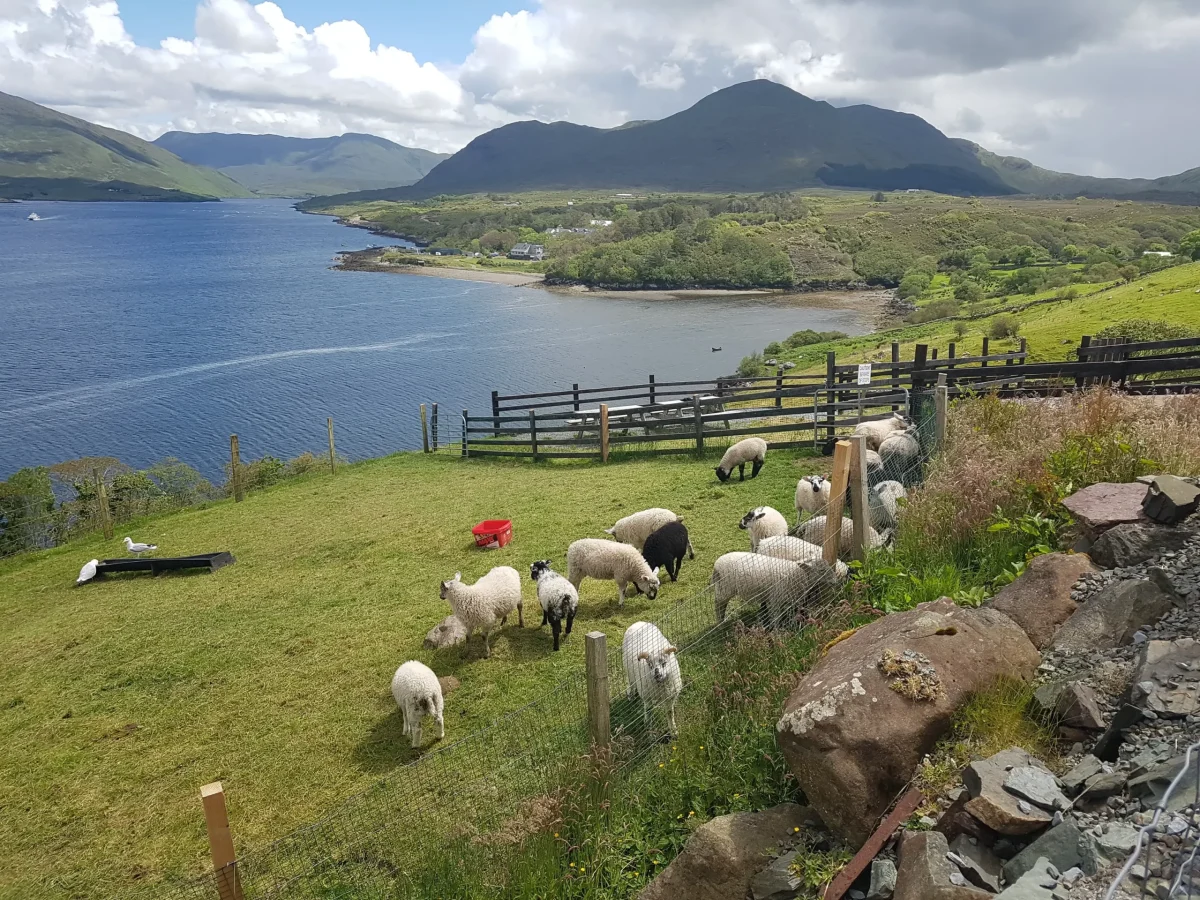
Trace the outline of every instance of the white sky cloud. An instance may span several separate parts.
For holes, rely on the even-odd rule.
[[[167,129],[272,132],[310,136],[363,130],[434,150],[452,151],[489,128],[521,118],[564,119],[600,126],[670,115],[716,89],[748,78],[767,77],[832,103],[869,103],[920,114],[951,135],[971,138],[1001,153],[1027,156],[1040,165],[1091,174],[1163,175],[1200,165],[1200,117],[1195,116],[1194,85],[1200,82],[1200,5],[1188,0],[787,0],[611,0],[531,0],[529,9],[480,22],[471,51],[459,65],[439,67],[419,59],[421,48],[378,45],[356,21],[336,21],[307,30],[287,18],[287,1],[200,0],[193,36],[177,35],[155,47],[139,46],[128,35],[115,0],[0,0],[0,88],[84,118],[152,137]]]

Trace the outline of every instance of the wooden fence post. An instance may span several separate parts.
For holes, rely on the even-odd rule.
[[[982,340],[981,351],[981,357],[984,357],[981,361],[981,368],[986,368],[988,365],[988,360],[985,358],[989,355],[990,337],[984,336]]]
[[[423,453],[430,453],[430,446],[428,426],[426,404],[422,403],[420,406],[420,412],[423,446]]]
[[[1082,335],[1077,353],[1077,357],[1080,362],[1088,361],[1091,357],[1087,352],[1091,345],[1092,339],[1092,335]],[[1087,378],[1082,375],[1077,375],[1075,382],[1077,390],[1087,385]]]
[[[776,408],[783,408],[783,378],[784,368],[777,368],[775,397],[775,404]]]
[[[853,558],[865,561],[868,548],[868,537],[870,529],[870,517],[868,493],[869,488],[866,462],[867,440],[865,436],[860,435],[849,438],[853,446],[851,459],[850,482],[852,516],[853,520]],[[827,527],[830,520],[830,513],[827,509]]]
[[[435,453],[438,449],[439,444],[438,435],[438,402],[433,402],[431,408],[431,428],[432,448]]]
[[[836,564],[839,554],[845,496],[850,474],[853,446],[848,440],[839,440],[835,446],[833,461],[832,484],[830,500],[826,508],[826,524],[823,545],[823,559],[831,566]]]
[[[575,412],[579,412],[580,408],[579,386],[578,383],[573,383],[573,407]]]
[[[656,402],[656,390],[655,377],[652,373],[648,378],[649,391],[648,395],[649,399],[649,404],[653,406]]]
[[[953,371],[955,367],[955,363],[952,361],[956,359],[956,342],[951,342],[948,346],[947,358],[951,361],[946,371],[950,373],[950,377],[953,378]]]
[[[113,536],[113,526],[108,501],[106,487],[99,468],[93,468],[92,472],[95,483],[99,516],[105,540],[111,540]]]
[[[890,380],[889,391],[896,391],[898,386],[896,383],[900,377],[899,363],[900,359],[900,346],[899,342],[892,342],[891,347],[891,361]],[[892,409],[893,413],[899,411],[899,404],[893,404]]]
[[[833,439],[835,432],[836,411],[833,409],[836,362],[836,353],[830,350],[827,354],[826,389],[826,400],[829,405],[826,415],[826,439]]]
[[[498,391],[494,390],[491,393],[491,400],[493,420],[493,433],[494,437],[500,437],[500,428],[501,424],[499,418],[500,413],[499,406]]]
[[[600,443],[601,459],[602,463],[607,463],[609,456],[610,437],[609,432],[609,412],[607,404],[600,404]]]
[[[585,654],[589,731],[592,747],[608,749],[611,738],[610,705],[610,692],[606,646],[606,636],[603,632],[593,631],[585,635]]]
[[[538,462],[538,443],[536,417],[536,411],[530,408],[529,413],[529,427],[532,458],[534,462]]]
[[[236,864],[236,858],[222,785],[219,781],[201,786],[201,796],[211,857],[220,900],[244,900]]]
[[[912,390],[916,391],[924,388],[924,378],[925,380],[928,349],[927,345],[921,344],[916,344],[914,351],[914,357],[912,373]]]
[[[327,420],[328,443],[329,451],[329,459],[332,473],[336,473],[336,457],[334,433],[333,421],[330,416]]]
[[[461,448],[461,455],[464,459],[469,456],[468,448],[469,444],[468,423],[468,409],[463,409],[461,416],[462,431]]]
[[[234,434],[230,437],[231,459],[231,478],[235,502],[241,502],[244,498],[244,494],[241,476],[241,470],[240,452],[238,435]]]
[[[698,393],[693,400],[694,430],[695,434],[695,449],[697,456],[703,455],[704,449],[704,427],[702,407]]]
[[[940,448],[945,438],[947,424],[948,406],[948,387],[943,383],[939,383],[934,390],[935,411],[934,444],[935,449]]]

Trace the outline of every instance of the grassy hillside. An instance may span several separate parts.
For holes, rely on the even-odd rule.
[[[412,184],[420,179],[448,155],[407,147],[372,135],[352,133],[334,137],[310,139],[268,135],[168,132],[153,142],[190,163],[216,168],[259,195],[299,198]]]
[[[773,454],[758,480],[721,485],[715,482],[711,460],[661,460],[592,465],[508,464],[406,453],[253,493],[241,505],[228,502],[144,522],[128,531],[174,555],[230,548],[238,562],[212,575],[115,578],[76,589],[72,582],[87,559],[124,555],[119,544],[98,537],[0,563],[0,802],[8,863],[0,872],[0,897],[138,896],[138,888],[208,864],[197,787],[218,777],[226,784],[239,847],[261,845],[310,820],[412,758],[388,686],[396,666],[413,657],[463,682],[447,701],[446,741],[452,741],[538,696],[556,677],[583,668],[583,634],[597,627],[615,638],[637,618],[657,616],[704,585],[718,554],[749,545],[736,523],[749,508],[765,503],[791,509],[796,478],[823,460],[796,460],[783,451]],[[477,641],[465,661],[457,649],[434,654],[421,648],[423,636],[450,611],[437,594],[439,581],[460,570],[471,581],[492,566],[509,563],[526,573],[530,561],[548,557],[563,566],[566,547],[575,537],[598,536],[622,514],[650,506],[669,506],[687,518],[698,557],[653,601],[633,597],[618,611],[613,584],[586,581],[573,636],[553,655],[548,628],[540,633],[532,583],[525,577],[526,629],[509,626],[493,639],[492,659],[483,660]],[[496,515],[514,519],[515,541],[502,551],[480,552],[471,547],[471,525]]]
[[[22,199],[212,199],[250,196],[250,192],[224,174],[183,162],[170,152],[125,133],[92,124],[7,94],[0,93],[0,196]]]

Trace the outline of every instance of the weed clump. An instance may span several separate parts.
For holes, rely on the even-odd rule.
[[[940,677],[928,657],[910,649],[898,654],[889,648],[884,650],[878,665],[879,670],[888,680],[889,688],[910,700],[933,702],[946,696]]]

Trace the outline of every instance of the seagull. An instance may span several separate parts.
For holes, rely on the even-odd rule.
[[[158,549],[157,545],[133,542],[131,538],[127,536],[124,541],[127,551],[136,555],[151,551]]]
[[[81,568],[79,576],[76,582],[77,585],[87,582],[94,578],[97,573],[98,559],[92,559]]]

